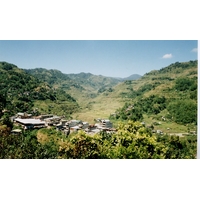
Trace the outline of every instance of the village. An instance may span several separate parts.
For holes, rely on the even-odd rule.
[[[32,114],[24,113],[17,113],[16,115],[10,118],[10,120],[15,124],[13,125],[19,126],[24,130],[35,129],[46,128],[55,127],[57,131],[61,131],[66,135],[68,135],[73,132],[77,132],[78,130],[82,130],[86,133],[89,134],[93,134],[98,133],[102,131],[104,131],[108,133],[114,132],[117,130],[113,128],[113,125],[111,121],[107,119],[100,119],[100,118],[95,120],[95,124],[90,124],[86,122],[79,120],[71,119],[73,120],[67,120],[60,116],[57,116],[52,114],[48,114],[36,116],[32,116]],[[18,134],[22,132],[22,130],[20,129],[13,129],[12,132],[14,134]]]

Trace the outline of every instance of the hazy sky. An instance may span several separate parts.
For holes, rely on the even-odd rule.
[[[70,40],[0,40],[0,61],[5,61],[16,65],[20,68],[28,69],[35,68],[57,69],[65,73],[72,73],[89,72],[96,75],[101,75],[115,77],[126,77],[135,74],[143,75],[151,70],[160,69],[169,65],[175,62],[182,62],[197,59],[197,40]]]

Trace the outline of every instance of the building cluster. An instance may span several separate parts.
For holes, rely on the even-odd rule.
[[[75,132],[79,130],[82,130],[89,134],[93,134],[101,132],[101,131],[112,132],[116,131],[117,130],[113,128],[113,124],[107,119],[100,119],[96,120],[96,123],[91,125],[87,122],[84,122],[80,120],[66,120],[59,116],[52,115],[52,114],[36,116],[32,116],[31,114],[23,113],[16,113],[18,114],[10,119],[16,124],[19,125],[25,130],[30,129],[36,129],[52,127],[56,127],[57,130],[61,131],[67,135],[71,133],[71,132]]]

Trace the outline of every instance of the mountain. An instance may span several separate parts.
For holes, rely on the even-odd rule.
[[[94,75],[90,73],[82,73],[84,72],[77,74],[68,74],[67,76],[78,83],[78,84],[82,86],[86,89],[92,92],[96,92],[101,89],[107,89],[112,87],[116,85],[121,82],[121,81],[115,78],[102,76],[103,75]]]
[[[143,76],[136,74],[134,74],[130,76],[122,79],[123,81],[128,80],[137,80]]]
[[[141,102],[143,104],[138,105],[142,110],[143,114],[151,114],[156,115],[168,113],[167,106],[169,110],[170,103],[176,102],[181,99],[188,101],[193,105],[196,105],[197,97],[197,74],[197,61],[190,61],[181,63],[177,62],[170,65],[159,70],[153,70],[142,76],[134,74],[126,78],[114,78],[94,75],[90,73],[68,74],[64,74],[57,70],[36,69],[26,70],[28,73],[33,75],[41,80],[44,80],[54,88],[59,88],[64,90],[77,100],[80,105],[81,109],[74,113],[74,117],[84,118],[92,123],[93,118],[104,117],[108,117],[110,114],[123,107],[125,102],[127,106],[131,103]],[[184,91],[180,90],[178,81],[183,85],[189,84],[191,88]],[[164,100],[166,105],[163,107],[158,104]],[[142,108],[146,106],[146,111]],[[146,102],[150,103],[147,107]],[[131,80],[136,79],[138,80]]]
[[[0,110],[6,109],[12,114],[16,114],[16,112],[31,112],[36,111],[40,113],[47,113],[51,112],[54,114],[64,114],[69,115],[79,107],[75,99],[65,92],[64,90],[51,87],[49,84],[31,75],[26,73],[24,70],[19,68],[15,65],[5,62],[0,62],[0,93],[1,103]]]
[[[107,87],[107,88],[112,87],[119,83],[122,80],[116,79],[118,78],[107,77],[99,75],[94,75],[90,73],[86,73],[82,72],[77,74],[64,74],[61,72],[57,70],[49,70],[41,68],[37,68],[35,69],[25,69],[26,73],[30,74],[38,78],[39,79],[44,81],[54,86],[59,84],[61,88],[62,87],[65,87],[66,89],[70,89],[70,87],[74,87],[78,88],[82,90],[86,90],[89,92],[97,92],[99,89]]]
[[[53,69],[48,70],[43,68],[36,68],[34,69],[24,69],[24,70],[26,73],[31,75],[34,76],[40,80],[44,81],[42,82],[47,82],[49,84],[53,84],[60,83],[62,81],[69,80],[70,82],[70,79],[64,74],[60,71],[59,70]]]
[[[120,96],[127,100],[133,98],[144,96],[145,97],[152,95],[152,94],[163,95],[167,98],[175,98],[175,97],[179,98],[180,94],[179,93],[175,93],[172,89],[175,85],[178,78],[185,77],[192,79],[197,83],[197,61],[190,61],[188,62],[184,62],[182,63],[178,62],[170,64],[170,65],[159,70],[153,70],[147,73],[139,79],[137,80],[127,80],[121,83],[114,87],[115,92],[113,93],[117,96],[121,95]],[[135,94],[137,90],[137,95],[135,95]]]
[[[196,124],[197,119],[196,115],[197,111],[197,60],[193,61],[185,62],[180,63],[180,62],[173,63],[159,70],[152,70],[137,80],[127,80],[120,82],[112,88],[98,91],[98,94],[92,98],[85,99],[85,106],[75,114],[74,112],[74,117],[86,120],[92,122],[94,118],[109,118],[110,115],[118,112],[122,113],[126,112],[132,119],[136,119],[137,117],[142,118],[140,114],[141,113],[145,122],[150,124],[157,120],[162,120],[163,116],[167,121],[162,123],[164,124],[159,127],[164,131],[166,131],[166,127],[169,128],[168,132],[182,132],[187,131],[188,127],[185,124]],[[133,104],[136,105],[135,110],[139,114],[136,117],[128,111],[131,110]],[[125,116],[117,116],[121,120],[122,118],[126,119],[126,113]],[[189,109],[189,113],[184,110],[184,108]],[[187,112],[187,119],[183,114]],[[195,129],[196,125],[190,125]],[[117,120],[112,118],[113,121]]]
[[[191,129],[196,130],[197,120],[197,80],[198,76],[197,69],[197,60],[193,61],[185,62],[178,62],[170,64],[170,65],[159,70],[153,70],[147,73],[139,79],[134,81],[128,80],[124,82],[119,84],[113,88],[115,91],[110,93],[110,96],[118,98],[121,97],[124,105],[114,111],[115,115],[112,119],[125,120],[131,119],[134,120],[143,120],[151,125],[153,123],[157,120],[162,121],[157,127],[164,132],[186,132]]]
[[[112,91],[112,88],[122,81],[116,78],[101,76],[103,75],[94,75],[90,73],[86,73],[82,72],[77,74],[64,74],[61,72],[57,70],[50,70],[39,68],[35,68],[37,69],[31,69],[25,70],[26,73],[33,76],[37,78],[41,81],[43,81],[51,85],[51,87],[55,88],[59,88],[63,90],[72,96],[81,106],[82,107],[88,107],[88,103],[90,99],[96,98],[99,94],[108,90],[108,91]]]
[[[109,118],[110,115],[115,113],[116,118],[112,120],[140,119],[152,124],[155,119],[160,120],[167,119],[160,128],[164,130],[167,126],[176,131],[181,131],[189,129],[190,124],[194,128],[197,121],[196,112],[197,114],[197,60],[186,62],[177,62],[170,65],[159,70],[153,70],[147,73],[143,76],[135,75],[122,79],[102,76],[89,73],[69,74],[64,74],[58,70],[50,70],[39,68],[27,70],[23,70],[14,65],[3,62],[0,63],[0,78],[1,100],[6,98],[7,103],[6,108],[15,111],[29,110],[32,108],[37,108],[42,112],[51,112],[70,115],[74,118],[84,120],[92,123],[95,118]],[[1,103],[0,107],[4,107],[4,103]],[[135,78],[139,78],[136,80],[129,80]]]
[[[77,74],[65,74],[57,70],[50,70],[39,68],[34,69],[25,69],[26,73],[31,75],[49,84],[54,88],[59,88],[63,90],[72,96],[77,101],[80,106],[80,108],[78,112],[82,112],[83,117],[85,118],[84,113],[88,111],[95,112],[91,113],[89,118],[96,117],[99,113],[92,109],[97,105],[97,110],[99,109],[98,105],[102,105],[105,95],[108,97],[111,92],[115,90],[112,89],[117,85],[123,82],[124,80],[123,78],[119,78],[107,77],[100,75],[94,75],[90,73],[86,73],[82,72]],[[114,103],[118,99],[115,98],[112,105],[108,107],[109,103],[105,104],[102,110],[106,109],[108,113],[114,106],[114,110],[115,109],[122,104]],[[129,78],[135,78],[139,77],[139,75],[133,75]],[[92,122],[86,117],[88,121]],[[103,99],[103,101],[100,100]],[[97,104],[94,103],[97,102]],[[74,116],[76,118],[78,117]]]

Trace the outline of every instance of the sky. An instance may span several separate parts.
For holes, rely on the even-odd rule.
[[[144,75],[144,74],[153,70],[157,70],[167,66],[175,62],[183,62],[193,60],[197,60],[197,50],[198,40],[0,40],[0,61],[5,61],[16,65],[20,68],[27,69],[39,68],[56,69],[66,74],[73,73],[78,73],[82,72],[111,77],[119,77],[124,78],[134,74]]]

